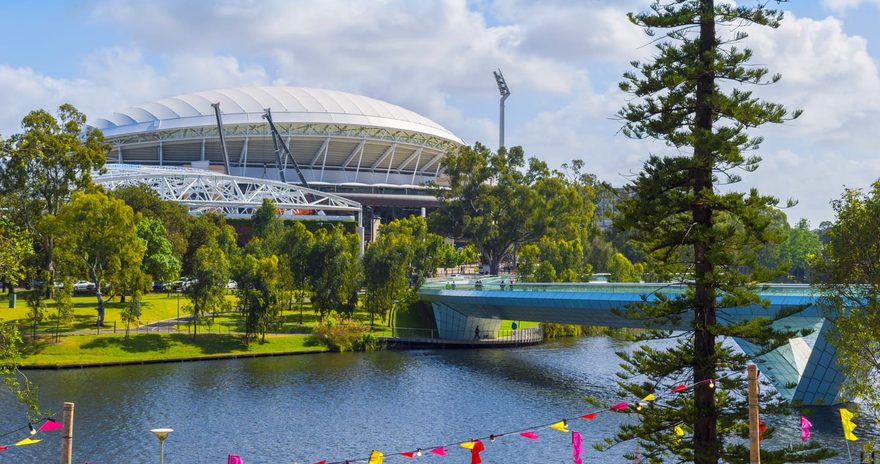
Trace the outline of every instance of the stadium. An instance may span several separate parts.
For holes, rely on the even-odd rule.
[[[462,140],[436,122],[407,109],[376,99],[337,91],[304,87],[264,86],[210,90],[172,97],[132,107],[92,122],[91,126],[101,130],[112,148],[108,173],[97,180],[108,187],[135,182],[140,177],[153,180],[150,184],[164,196],[182,201],[190,199],[190,208],[217,208],[217,202],[240,203],[237,215],[245,215],[247,206],[282,192],[288,199],[298,196],[298,201],[286,205],[290,216],[315,217],[323,209],[308,207],[320,204],[345,205],[349,210],[357,203],[368,211],[359,220],[370,221],[375,214],[384,221],[410,214],[421,214],[438,203],[425,185],[441,177],[443,156],[463,145]],[[242,183],[250,186],[248,191],[268,193],[262,196],[233,191]],[[196,195],[187,186],[199,178],[204,188]],[[269,108],[275,131],[265,116]],[[220,118],[212,105],[219,103]],[[176,179],[171,186],[163,177]],[[219,198],[231,192],[234,198]]]

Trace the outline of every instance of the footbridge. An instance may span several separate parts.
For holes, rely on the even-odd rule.
[[[686,286],[678,284],[578,283],[509,283],[508,279],[493,277],[476,280],[439,279],[426,282],[419,291],[421,298],[431,302],[441,338],[459,339],[475,332],[493,333],[498,330],[501,320],[514,320],[613,327],[642,328],[641,322],[617,316],[614,310],[622,310],[629,304],[654,299],[660,294],[673,298],[684,293]],[[753,359],[783,397],[792,402],[808,405],[829,405],[837,402],[838,391],[843,379],[838,369],[835,349],[825,338],[833,326],[823,315],[818,305],[819,296],[808,285],[766,284],[759,289],[760,297],[769,304],[765,307],[757,304],[718,310],[718,321],[723,324],[759,317],[769,317],[777,329],[797,332],[804,335],[790,339],[788,343],[768,353],[745,340],[735,339],[741,349]],[[674,330],[689,330],[689,321],[683,320],[680,327],[664,327]]]

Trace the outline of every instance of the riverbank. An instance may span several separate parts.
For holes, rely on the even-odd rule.
[[[246,346],[239,336],[212,334],[203,334],[196,337],[183,333],[132,334],[127,340],[123,334],[89,335],[69,335],[61,338],[60,344],[48,339],[25,345],[21,367],[25,369],[55,369],[69,367],[93,367],[135,364],[142,364],[250,357],[275,356],[327,352],[326,347],[308,344],[308,337],[303,335],[267,335],[265,343],[253,342]]]

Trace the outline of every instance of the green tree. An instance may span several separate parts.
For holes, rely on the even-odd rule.
[[[693,394],[674,397],[663,405],[644,408],[637,423],[624,424],[609,444],[635,438],[648,462],[691,461],[701,464],[748,461],[748,450],[741,439],[746,428],[745,379],[746,356],[723,342],[730,337],[741,337],[764,347],[779,340],[765,317],[721,326],[716,317],[719,308],[759,303],[754,284],[772,276],[756,265],[756,249],[779,238],[769,230],[772,209],[779,201],[752,190],[747,195],[718,187],[739,181],[738,171],[750,172],[757,168],[760,158],[743,154],[758,148],[762,140],[748,135],[749,129],[768,123],[781,123],[790,115],[783,106],[759,100],[741,85],[774,82],[779,76],[768,77],[766,68],[749,64],[752,54],[736,44],[747,37],[741,24],[777,27],[782,15],[763,6],[749,7],[726,2],[716,5],[713,0],[672,0],[654,2],[649,12],[629,15],[631,21],[645,29],[656,43],[656,55],[648,62],[633,62],[636,71],[626,73],[620,89],[636,98],[619,112],[626,137],[661,140],[675,154],[665,157],[652,155],[630,186],[633,197],[621,202],[620,230],[627,231],[650,258],[662,279],[677,277],[690,284],[682,296],[633,305],[624,315],[644,321],[649,327],[678,320],[690,321],[691,329],[676,336],[673,346],[660,350],[645,345],[633,353],[622,353],[624,372],[620,386],[627,395],[641,398],[655,391],[668,391],[680,381],[695,384]],[[823,453],[771,451],[762,449],[762,462],[800,462],[818,459]],[[682,441],[673,432],[673,426],[682,423],[691,439]],[[670,337],[670,333],[657,330],[648,332],[649,337]],[[773,411],[773,404],[764,398],[763,411]],[[731,36],[719,37],[719,33],[732,30]],[[763,439],[773,438],[769,428]]]
[[[841,198],[832,202],[837,217],[827,228],[828,240],[823,253],[816,263],[816,270],[822,277],[817,283],[824,297],[823,306],[828,316],[837,325],[837,333],[830,337],[838,352],[838,363],[846,376],[842,391],[846,397],[859,400],[863,410],[873,415],[876,423],[880,424],[880,269],[877,265],[880,261],[880,243],[877,239],[880,234],[880,182],[875,182],[868,194],[855,190],[847,190]]]
[[[25,262],[33,253],[32,241],[29,233],[24,229],[19,228],[3,215],[2,210],[0,210],[0,282],[8,284],[10,293],[14,293],[14,288],[18,281],[24,278],[26,273]]]
[[[440,251],[443,246],[443,240],[441,236],[428,231],[428,224],[425,218],[418,216],[412,216],[391,221],[380,228],[379,242],[385,236],[404,238],[413,253],[408,258],[407,264],[409,272],[417,278],[420,284],[426,277],[431,277],[442,264],[442,258]]]
[[[120,314],[120,318],[125,325],[125,339],[129,338],[130,326],[133,324],[139,324],[142,313],[142,294],[139,290],[132,293],[132,297],[129,302],[125,305]]]
[[[141,267],[142,271],[156,281],[167,282],[174,280],[180,275],[181,267],[181,261],[174,254],[171,243],[168,239],[166,230],[163,224],[159,219],[152,217],[142,217],[137,224],[137,236],[144,246],[145,252]]]
[[[180,257],[186,253],[188,240],[193,219],[188,213],[187,207],[177,202],[162,200],[154,190],[145,184],[118,187],[109,193],[110,196],[121,199],[137,213],[146,218],[154,218],[160,220],[164,227],[167,238],[171,243],[174,256]]]
[[[614,282],[640,282],[644,267],[639,263],[635,265],[621,253],[617,252],[612,255],[607,264],[607,268],[610,275],[609,281]]]
[[[383,321],[393,308],[395,300],[402,299],[410,288],[410,264],[413,260],[415,249],[413,241],[410,237],[400,234],[383,234],[379,235],[378,239],[369,245],[363,259],[366,308],[370,315],[370,324],[374,326],[374,317],[378,314]]]
[[[240,258],[234,274],[245,311],[245,342],[249,343],[250,339],[256,339],[258,334],[262,336],[262,341],[265,341],[265,335],[271,326],[277,314],[278,272],[279,258],[275,255],[259,257],[251,254],[245,254]]]
[[[61,207],[56,217],[48,216],[43,225],[57,237],[65,275],[76,276],[84,270],[94,284],[98,306],[97,326],[103,326],[105,311],[104,286],[117,284],[121,286],[130,281],[131,270],[140,270],[144,253],[144,245],[137,237],[137,221],[133,210],[121,200],[109,197],[102,193],[86,193],[74,192],[69,203]]]
[[[13,199],[11,207],[20,225],[32,232],[36,232],[37,221],[43,213],[55,215],[73,191],[87,189],[92,186],[91,172],[102,168],[110,149],[101,132],[85,125],[86,116],[69,103],[60,106],[55,116],[44,110],[32,111],[22,119],[22,132],[13,135],[0,149],[0,156],[4,161],[0,166],[0,192]],[[39,243],[40,267],[55,279],[54,247],[54,236],[46,234],[34,234]]]
[[[195,256],[198,249],[205,245],[211,244],[220,248],[228,259],[234,257],[238,252],[237,236],[234,229],[227,224],[223,216],[213,213],[208,213],[190,219],[189,234],[187,238],[186,250],[182,258],[182,274],[186,276],[193,276]]]
[[[66,326],[73,320],[74,312],[73,291],[74,279],[67,276],[64,280],[63,287],[56,294],[56,305],[55,324],[56,322],[55,339],[56,343],[60,341],[60,330],[62,325]]]
[[[303,324],[303,302],[309,287],[309,278],[312,272],[310,259],[315,240],[313,235],[302,222],[294,222],[285,234],[281,244],[281,249],[284,254],[298,305],[300,313],[300,324]]]
[[[809,222],[805,219],[801,219],[793,228],[790,228],[788,236],[781,246],[784,261],[788,264],[789,270],[789,274],[794,281],[806,283],[810,281],[810,261],[822,252],[822,244],[817,233],[811,230]]]
[[[231,274],[229,260],[220,245],[214,241],[210,241],[197,249],[193,257],[192,266],[192,283],[186,288],[186,294],[191,303],[189,309],[192,315],[193,339],[196,339],[199,318],[206,313],[214,313],[227,308],[227,303],[225,298],[226,286]]]
[[[44,319],[47,308],[46,299],[45,297],[47,293],[46,287],[48,285],[48,273],[44,272],[41,279],[37,279],[38,284],[33,286],[26,296],[26,300],[28,305],[27,319],[31,326],[32,332],[32,340],[36,341],[36,331],[37,327]]]
[[[534,241],[546,234],[556,237],[583,237],[591,219],[593,206],[589,199],[559,173],[550,172],[544,163],[531,157],[527,165],[522,147],[513,147],[509,151],[503,148],[495,153],[478,143],[473,147],[464,147],[444,159],[444,168],[449,178],[449,188],[436,190],[442,204],[430,217],[431,229],[443,235],[467,240],[475,245],[485,261],[489,263],[491,273],[496,274],[503,259],[510,257],[515,260],[515,248]]]
[[[332,311],[343,312],[344,307],[350,307],[353,303],[352,299],[360,287],[361,273],[361,263],[359,257],[359,240],[357,234],[346,234],[341,226],[336,226],[330,231],[319,229],[315,235],[315,240],[310,255],[310,266],[311,270],[309,278],[312,291],[312,301],[313,307],[318,313],[321,321]]]

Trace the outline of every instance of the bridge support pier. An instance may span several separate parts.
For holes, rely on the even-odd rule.
[[[501,324],[501,319],[492,319],[467,316],[444,304],[434,302],[432,305],[440,339],[457,340],[474,340],[478,328],[480,338],[496,338]]]
[[[844,379],[838,367],[836,348],[826,340],[828,333],[834,329],[833,323],[823,318],[817,318],[807,335],[790,339],[788,343],[769,352],[764,352],[758,346],[737,338],[738,345],[752,358],[782,396],[794,405],[831,405],[838,402],[838,391]]]

